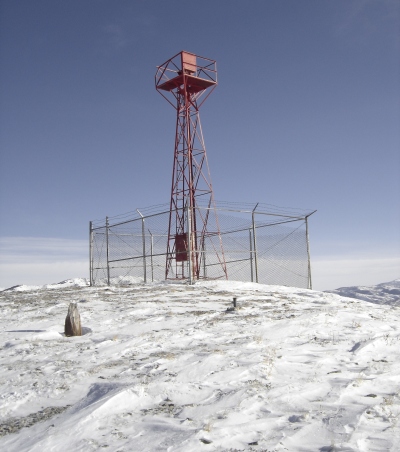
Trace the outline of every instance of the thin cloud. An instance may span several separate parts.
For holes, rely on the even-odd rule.
[[[394,257],[372,257],[368,258],[357,256],[343,258],[337,257],[323,257],[312,259],[312,269],[313,289],[318,290],[329,290],[347,286],[364,285],[368,286],[390,281],[400,277],[400,258]]]
[[[87,277],[89,273],[88,240],[81,240],[57,238],[29,237],[0,237],[0,287],[5,288],[20,284],[39,285],[52,283],[75,277]]]
[[[25,237],[0,237],[0,263],[2,264],[25,261],[26,262],[32,261],[41,262],[52,262],[62,260],[71,260],[86,256],[88,248],[88,241],[84,240],[65,239],[59,238]]]
[[[116,50],[120,50],[128,46],[141,43],[150,37],[158,34],[158,26],[159,20],[157,16],[151,13],[144,12],[140,14],[135,14],[133,18],[119,18],[119,23],[110,23],[103,27],[107,42],[107,50],[110,51],[110,49]]]
[[[57,283],[66,279],[81,278],[89,278],[89,263],[83,260],[78,260],[46,262],[40,262],[33,260],[28,262],[10,263],[4,264],[0,263],[0,289],[3,289],[18,285],[41,285]]]
[[[119,25],[115,24],[110,24],[106,26],[105,25],[104,31],[106,32],[108,39],[109,44],[114,48],[116,49],[120,49],[126,46],[129,42],[125,35],[123,28]]]
[[[344,14],[341,15],[334,29],[336,36],[346,36],[352,34],[356,28],[366,36],[385,30],[385,26],[394,21],[398,23],[400,15],[400,3],[396,0],[358,0],[345,3],[343,8]],[[358,35],[359,39],[362,36]]]

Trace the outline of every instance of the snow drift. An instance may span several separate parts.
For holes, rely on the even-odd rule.
[[[399,309],[396,304],[376,304],[323,292],[239,282],[203,282],[193,286],[163,283],[122,287],[88,287],[86,280],[69,280],[59,284],[35,288],[19,287],[1,292],[1,332],[0,449],[10,451],[88,451],[103,448],[114,451],[262,451],[268,450],[311,451],[397,451],[400,440],[400,350]],[[63,337],[63,326],[69,302],[77,302],[86,334],[80,337]],[[238,309],[231,311],[233,296],[238,298]]]

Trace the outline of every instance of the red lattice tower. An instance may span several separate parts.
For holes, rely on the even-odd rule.
[[[203,278],[212,279],[227,278],[226,266],[207,158],[199,114],[199,108],[217,85],[216,61],[201,57],[188,52],[182,51],[157,68],[155,83],[157,91],[176,109],[177,117],[169,221],[165,279],[186,279],[193,280]]]

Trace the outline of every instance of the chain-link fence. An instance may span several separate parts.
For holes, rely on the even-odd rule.
[[[198,279],[226,279],[305,288],[312,288],[308,230],[308,218],[313,212],[306,212],[293,209],[282,209],[274,206],[225,203],[217,203],[215,210],[197,206],[198,214],[205,216],[210,213],[218,217],[219,231],[209,231],[197,252],[201,257],[201,272]],[[91,285],[117,285],[144,282],[163,281],[166,277],[168,230],[170,214],[174,214],[161,205],[155,208],[138,210],[134,213],[90,223],[90,277]],[[186,268],[187,280],[191,282],[190,259],[178,263]],[[226,266],[226,273],[221,274],[221,258]],[[174,273],[169,272],[168,279],[174,279]],[[221,250],[221,242],[223,253],[215,251]]]

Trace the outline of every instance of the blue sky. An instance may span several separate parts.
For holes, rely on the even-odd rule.
[[[168,201],[172,168],[175,119],[174,111],[154,89],[155,67],[183,49],[217,61],[219,85],[201,109],[201,117],[216,200],[256,202],[319,210],[309,221],[315,288],[324,289],[360,284],[373,284],[400,277],[400,119],[399,56],[400,2],[393,0],[316,0],[186,1],[36,0],[0,0],[0,151],[0,286],[41,283],[87,275],[88,221]]]

